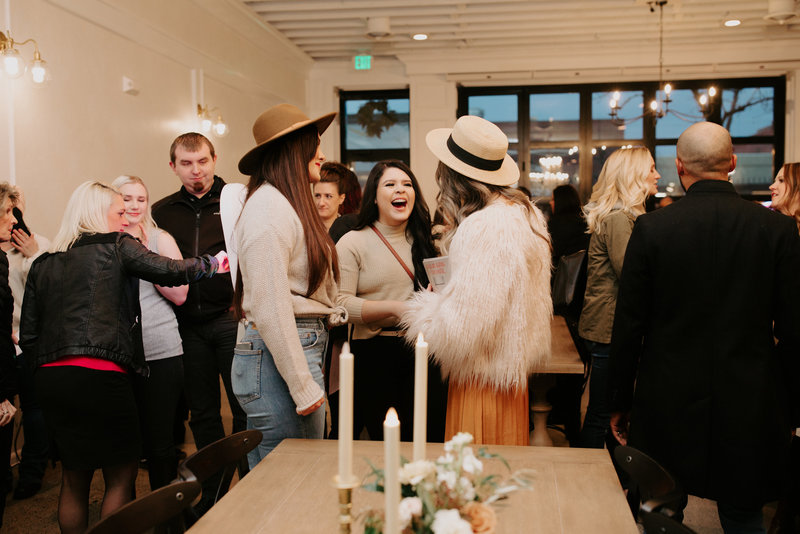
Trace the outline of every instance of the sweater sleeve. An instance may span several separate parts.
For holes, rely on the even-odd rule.
[[[239,265],[244,287],[248,319],[253,322],[271,354],[277,368],[288,387],[298,413],[308,408],[324,397],[324,392],[312,377],[299,337],[295,321],[289,278],[289,269],[291,254],[301,240],[302,227],[297,228],[286,215],[280,213],[277,206],[273,206],[271,214],[261,214],[251,221],[244,212],[240,222],[247,229],[239,233]]]
[[[337,305],[344,306],[347,311],[350,323],[364,324],[362,317],[362,311],[364,299],[356,296],[358,288],[359,274],[361,267],[361,257],[354,242],[359,236],[354,232],[349,232],[340,239],[336,246],[339,261],[340,275],[339,294],[337,298]]]

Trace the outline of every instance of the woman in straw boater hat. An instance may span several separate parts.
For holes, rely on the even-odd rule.
[[[321,151],[319,137],[335,118],[334,112],[312,120],[291,104],[281,104],[268,109],[256,119],[253,129],[256,146],[239,161],[239,171],[250,176],[245,202],[234,232],[239,271],[233,303],[240,317],[246,319],[245,335],[237,345],[232,366],[232,384],[234,392],[248,418],[248,427],[263,431],[263,441],[248,457],[251,469],[285,438],[323,438],[325,422],[322,364],[328,337],[327,328],[346,322],[346,311],[335,306],[339,273],[336,251],[314,206],[310,184],[320,181],[320,167],[325,158]]]
[[[465,116],[457,120],[453,129],[435,129],[426,136],[427,145],[440,161],[435,175],[439,187],[438,208],[445,227],[441,243],[442,252],[449,255],[450,280],[441,292],[419,291],[409,302],[403,323],[408,327],[407,340],[413,340],[421,331],[449,383],[445,440],[462,431],[473,433],[477,444],[528,445],[528,378],[534,368],[549,358],[552,306],[550,296],[550,246],[544,218],[524,194],[511,187],[519,178],[518,167],[507,153],[508,139],[497,126],[479,117]]]

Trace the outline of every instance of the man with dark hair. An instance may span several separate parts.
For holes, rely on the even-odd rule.
[[[233,293],[230,274],[223,274],[210,279],[191,283],[185,304],[175,308],[184,350],[183,360],[186,396],[190,411],[190,426],[198,449],[225,436],[220,413],[221,404],[219,382],[221,376],[233,416],[233,432],[246,429],[246,417],[234,395],[231,386],[231,367],[236,336],[237,324],[231,310]],[[216,153],[210,141],[199,133],[187,133],[176,138],[170,149],[170,166],[183,185],[179,191],[153,204],[152,213],[155,222],[174,237],[183,256],[192,257],[204,254],[215,254],[225,247],[220,215],[220,195],[225,182],[215,174]],[[207,481],[204,485],[203,497],[195,509],[201,515],[212,505],[219,479]]]
[[[678,139],[676,167],[687,196],[676,204],[638,217],[624,259],[613,331],[610,366],[612,414],[610,427],[616,440],[644,451],[670,471],[689,494],[716,500],[724,532],[763,532],[762,504],[776,498],[787,457],[792,429],[798,426],[798,404],[795,396],[800,340],[800,239],[794,220],[740,198],[727,178],[737,165],[729,133],[719,125],[702,121],[689,127]]]

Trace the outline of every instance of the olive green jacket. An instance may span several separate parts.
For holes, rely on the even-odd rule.
[[[619,282],[628,241],[631,235],[636,216],[626,211],[614,210],[605,218],[599,228],[591,236],[588,251],[587,276],[587,284],[582,311],[579,322],[579,334],[582,338],[599,343],[610,343],[616,305]]]

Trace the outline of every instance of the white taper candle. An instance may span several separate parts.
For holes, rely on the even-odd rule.
[[[352,484],[353,473],[352,469],[353,443],[353,401],[354,379],[354,356],[350,351],[349,344],[344,342],[339,359],[339,417],[338,424],[339,484],[344,486]]]
[[[390,408],[387,412],[383,427],[384,431],[384,483],[385,505],[385,521],[383,534],[400,534],[399,522],[400,486],[399,479],[400,457],[399,453],[400,435],[400,422],[394,408]]]

